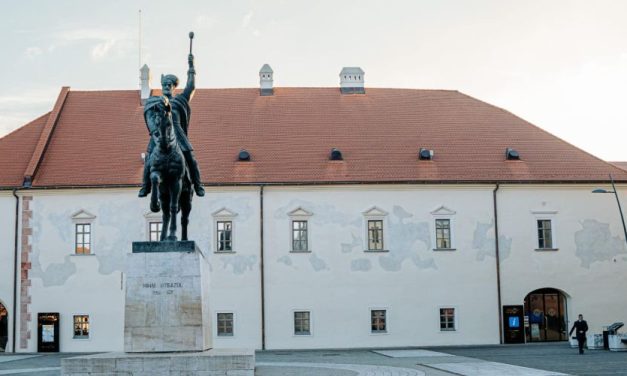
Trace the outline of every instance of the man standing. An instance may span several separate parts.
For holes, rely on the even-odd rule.
[[[576,336],[578,343],[579,351],[579,355],[584,353],[583,349],[584,343],[586,339],[586,332],[588,331],[588,327],[587,322],[583,319],[583,315],[579,313],[578,317],[578,321],[575,322],[569,333],[571,336],[573,331],[576,331]]]
[[[193,154],[193,148],[187,137],[187,133],[190,122],[191,110],[189,103],[195,91],[195,79],[194,58],[191,52],[188,57],[188,62],[189,66],[186,86],[182,93],[173,97],[174,89],[179,85],[179,79],[174,75],[170,74],[161,76],[162,95],[167,97],[170,102],[172,113],[173,124],[177,140],[182,151],[189,171],[194,190],[198,196],[204,196],[205,192],[201,184],[200,174],[198,166]],[[142,187],[139,193],[139,197],[145,197],[151,192],[150,172],[150,156],[155,145],[152,136],[147,149],[147,155],[145,162]],[[150,105],[153,101],[148,100],[143,112],[149,110]]]

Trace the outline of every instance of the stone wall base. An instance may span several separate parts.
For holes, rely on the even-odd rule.
[[[198,376],[254,376],[255,360],[254,350],[242,350],[213,349],[201,352],[151,353],[107,353],[61,359],[61,376],[67,376]]]

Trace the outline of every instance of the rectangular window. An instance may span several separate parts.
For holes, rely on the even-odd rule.
[[[149,225],[149,241],[153,242],[158,241],[160,241],[161,234],[162,232],[162,222],[150,222]]]
[[[538,249],[553,249],[551,220],[537,220],[538,236]]]
[[[440,331],[455,331],[455,308],[440,308]]]
[[[294,312],[294,335],[311,335],[310,320],[310,311],[301,311],[299,312]]]
[[[383,220],[368,220],[368,250],[383,250]]]
[[[89,323],[89,315],[73,315],[74,325],[74,334],[73,338],[89,338],[89,330],[90,332]]]
[[[450,219],[436,219],[436,249],[450,249],[451,247]]]
[[[75,250],[75,254],[90,254],[91,244],[91,224],[76,224]]]
[[[217,252],[229,252],[233,251],[232,240],[232,221],[217,221]]]
[[[371,333],[382,333],[387,331],[386,322],[386,310],[371,310]]]
[[[308,222],[305,220],[293,220],[292,223],[292,251],[308,251]]]
[[[233,313],[217,313],[217,336],[233,336]]]

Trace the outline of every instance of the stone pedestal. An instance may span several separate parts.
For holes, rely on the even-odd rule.
[[[133,253],[128,255],[127,266],[124,347],[125,352],[202,351],[211,348],[211,317],[209,311],[208,283],[209,279],[206,261],[194,242],[133,242]]]
[[[162,376],[187,376],[191,375],[208,376],[254,376],[255,355],[253,350],[227,350],[211,349],[212,338],[209,305],[209,276],[208,263],[194,242],[133,242],[133,253],[129,254],[127,260],[124,345],[124,353],[100,354],[62,359],[62,376]]]
[[[172,376],[254,376],[255,360],[254,350],[225,350],[213,349],[208,351],[198,352],[164,353],[143,354],[139,353],[112,353],[91,355],[71,358],[65,358],[61,360],[61,374],[65,376]]]

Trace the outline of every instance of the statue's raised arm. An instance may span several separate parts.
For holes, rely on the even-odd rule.
[[[181,94],[189,101],[191,100],[194,94],[195,90],[195,74],[196,74],[194,66],[194,56],[190,53],[188,56],[188,64],[189,66],[187,74],[187,82],[185,88]]]

